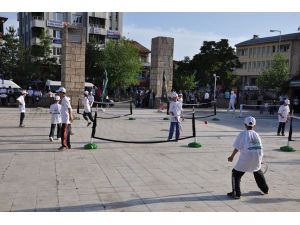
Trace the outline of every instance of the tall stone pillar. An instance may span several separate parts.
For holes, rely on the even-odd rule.
[[[71,99],[71,103],[72,107],[76,107],[78,102],[79,97],[81,96],[84,90],[85,84],[85,60],[86,38],[86,31],[84,27],[68,26],[63,29],[62,41],[61,70],[61,80],[62,86],[66,88],[67,94]]]
[[[160,100],[162,96],[163,84],[163,75],[165,72],[166,83],[166,87],[168,95],[169,95],[172,89],[173,75],[173,58],[174,42],[174,38],[166,37],[156,37],[152,39],[151,50],[151,60],[150,83],[150,89],[153,89],[156,95],[155,102],[156,107],[158,107]]]

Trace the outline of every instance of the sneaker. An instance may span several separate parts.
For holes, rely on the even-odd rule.
[[[228,193],[227,192],[227,196],[234,199],[240,199],[240,196],[235,194],[232,192]]]
[[[282,136],[285,136],[284,132],[283,134],[282,132]]]
[[[280,136],[280,133],[277,133],[277,136]]]
[[[57,138],[58,141],[61,141],[61,138]]]
[[[25,125],[19,125],[19,127],[25,127]]]
[[[49,137],[50,142],[53,142],[53,137]]]
[[[67,147],[63,146],[62,146],[58,148],[59,151],[63,151],[69,149]]]
[[[88,122],[87,126],[88,128],[91,124],[91,122]]]
[[[71,130],[70,135],[74,135],[75,133],[74,134]]]

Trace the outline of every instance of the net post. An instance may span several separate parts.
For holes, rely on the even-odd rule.
[[[217,114],[216,109],[216,101],[214,101],[214,115],[216,115]]]
[[[92,129],[91,139],[95,137],[95,135],[97,124],[97,111],[95,111],[93,124]]]
[[[195,143],[196,141],[196,136],[195,121],[195,114],[194,105],[193,107],[192,122],[193,137],[195,138]]]
[[[240,104],[240,113],[239,117],[242,117],[243,105],[244,104]]]
[[[132,100],[131,98],[130,105],[130,115],[134,114],[132,112]]]
[[[170,102],[168,100],[167,105],[167,115],[169,115],[169,110]]]
[[[79,111],[79,99],[78,99],[77,112],[77,114],[81,113]]]
[[[289,130],[288,141],[292,141],[292,135],[293,129],[292,128],[293,118],[293,114],[294,114],[292,109],[292,116],[290,118],[290,126]]]

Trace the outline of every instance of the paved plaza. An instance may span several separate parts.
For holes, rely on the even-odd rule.
[[[177,142],[154,144],[125,144],[95,140],[98,150],[86,150],[82,147],[90,141],[91,129],[81,117],[72,124],[74,134],[71,138],[72,149],[60,152],[56,149],[61,146],[59,142],[50,142],[48,138],[50,127],[50,116],[45,109],[35,108],[27,109],[24,128],[18,128],[19,113],[17,108],[0,108],[0,211],[39,211],[56,212],[73,211],[77,212],[88,211],[98,211],[102,212],[113,211],[121,212],[125,211],[162,212],[170,211],[211,212],[238,211],[255,212],[300,211],[300,142],[293,142],[292,146],[298,151],[294,152],[279,152],[279,147],[287,144],[287,137],[276,136],[277,118],[257,119],[257,130],[263,140],[265,160],[268,166],[266,177],[270,190],[268,195],[261,195],[252,173],[246,173],[242,179],[242,198],[238,200],[229,199],[225,194],[231,191],[231,170],[234,164],[226,161],[233,149],[232,144],[237,134],[244,128],[242,123],[243,119],[232,113],[220,112],[217,116],[221,121],[214,121],[208,117],[206,125],[203,120],[196,120],[197,139],[204,147],[196,149],[186,147],[194,139],[188,139]],[[129,121],[127,117],[110,120],[99,120],[96,135],[112,139],[129,140],[156,140],[167,139],[169,122],[162,119],[166,116],[151,109],[134,109],[136,120]],[[192,135],[191,120],[185,120],[182,124],[182,136]]]

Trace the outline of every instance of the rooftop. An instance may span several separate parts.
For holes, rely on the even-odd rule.
[[[280,36],[280,35],[275,36],[260,38],[255,38],[239,43],[235,45],[236,47],[240,47],[252,45],[263,44],[268,43],[279,42]],[[281,41],[287,41],[296,40],[300,40],[300,33],[293,33],[289,34],[281,35],[281,36]]]

